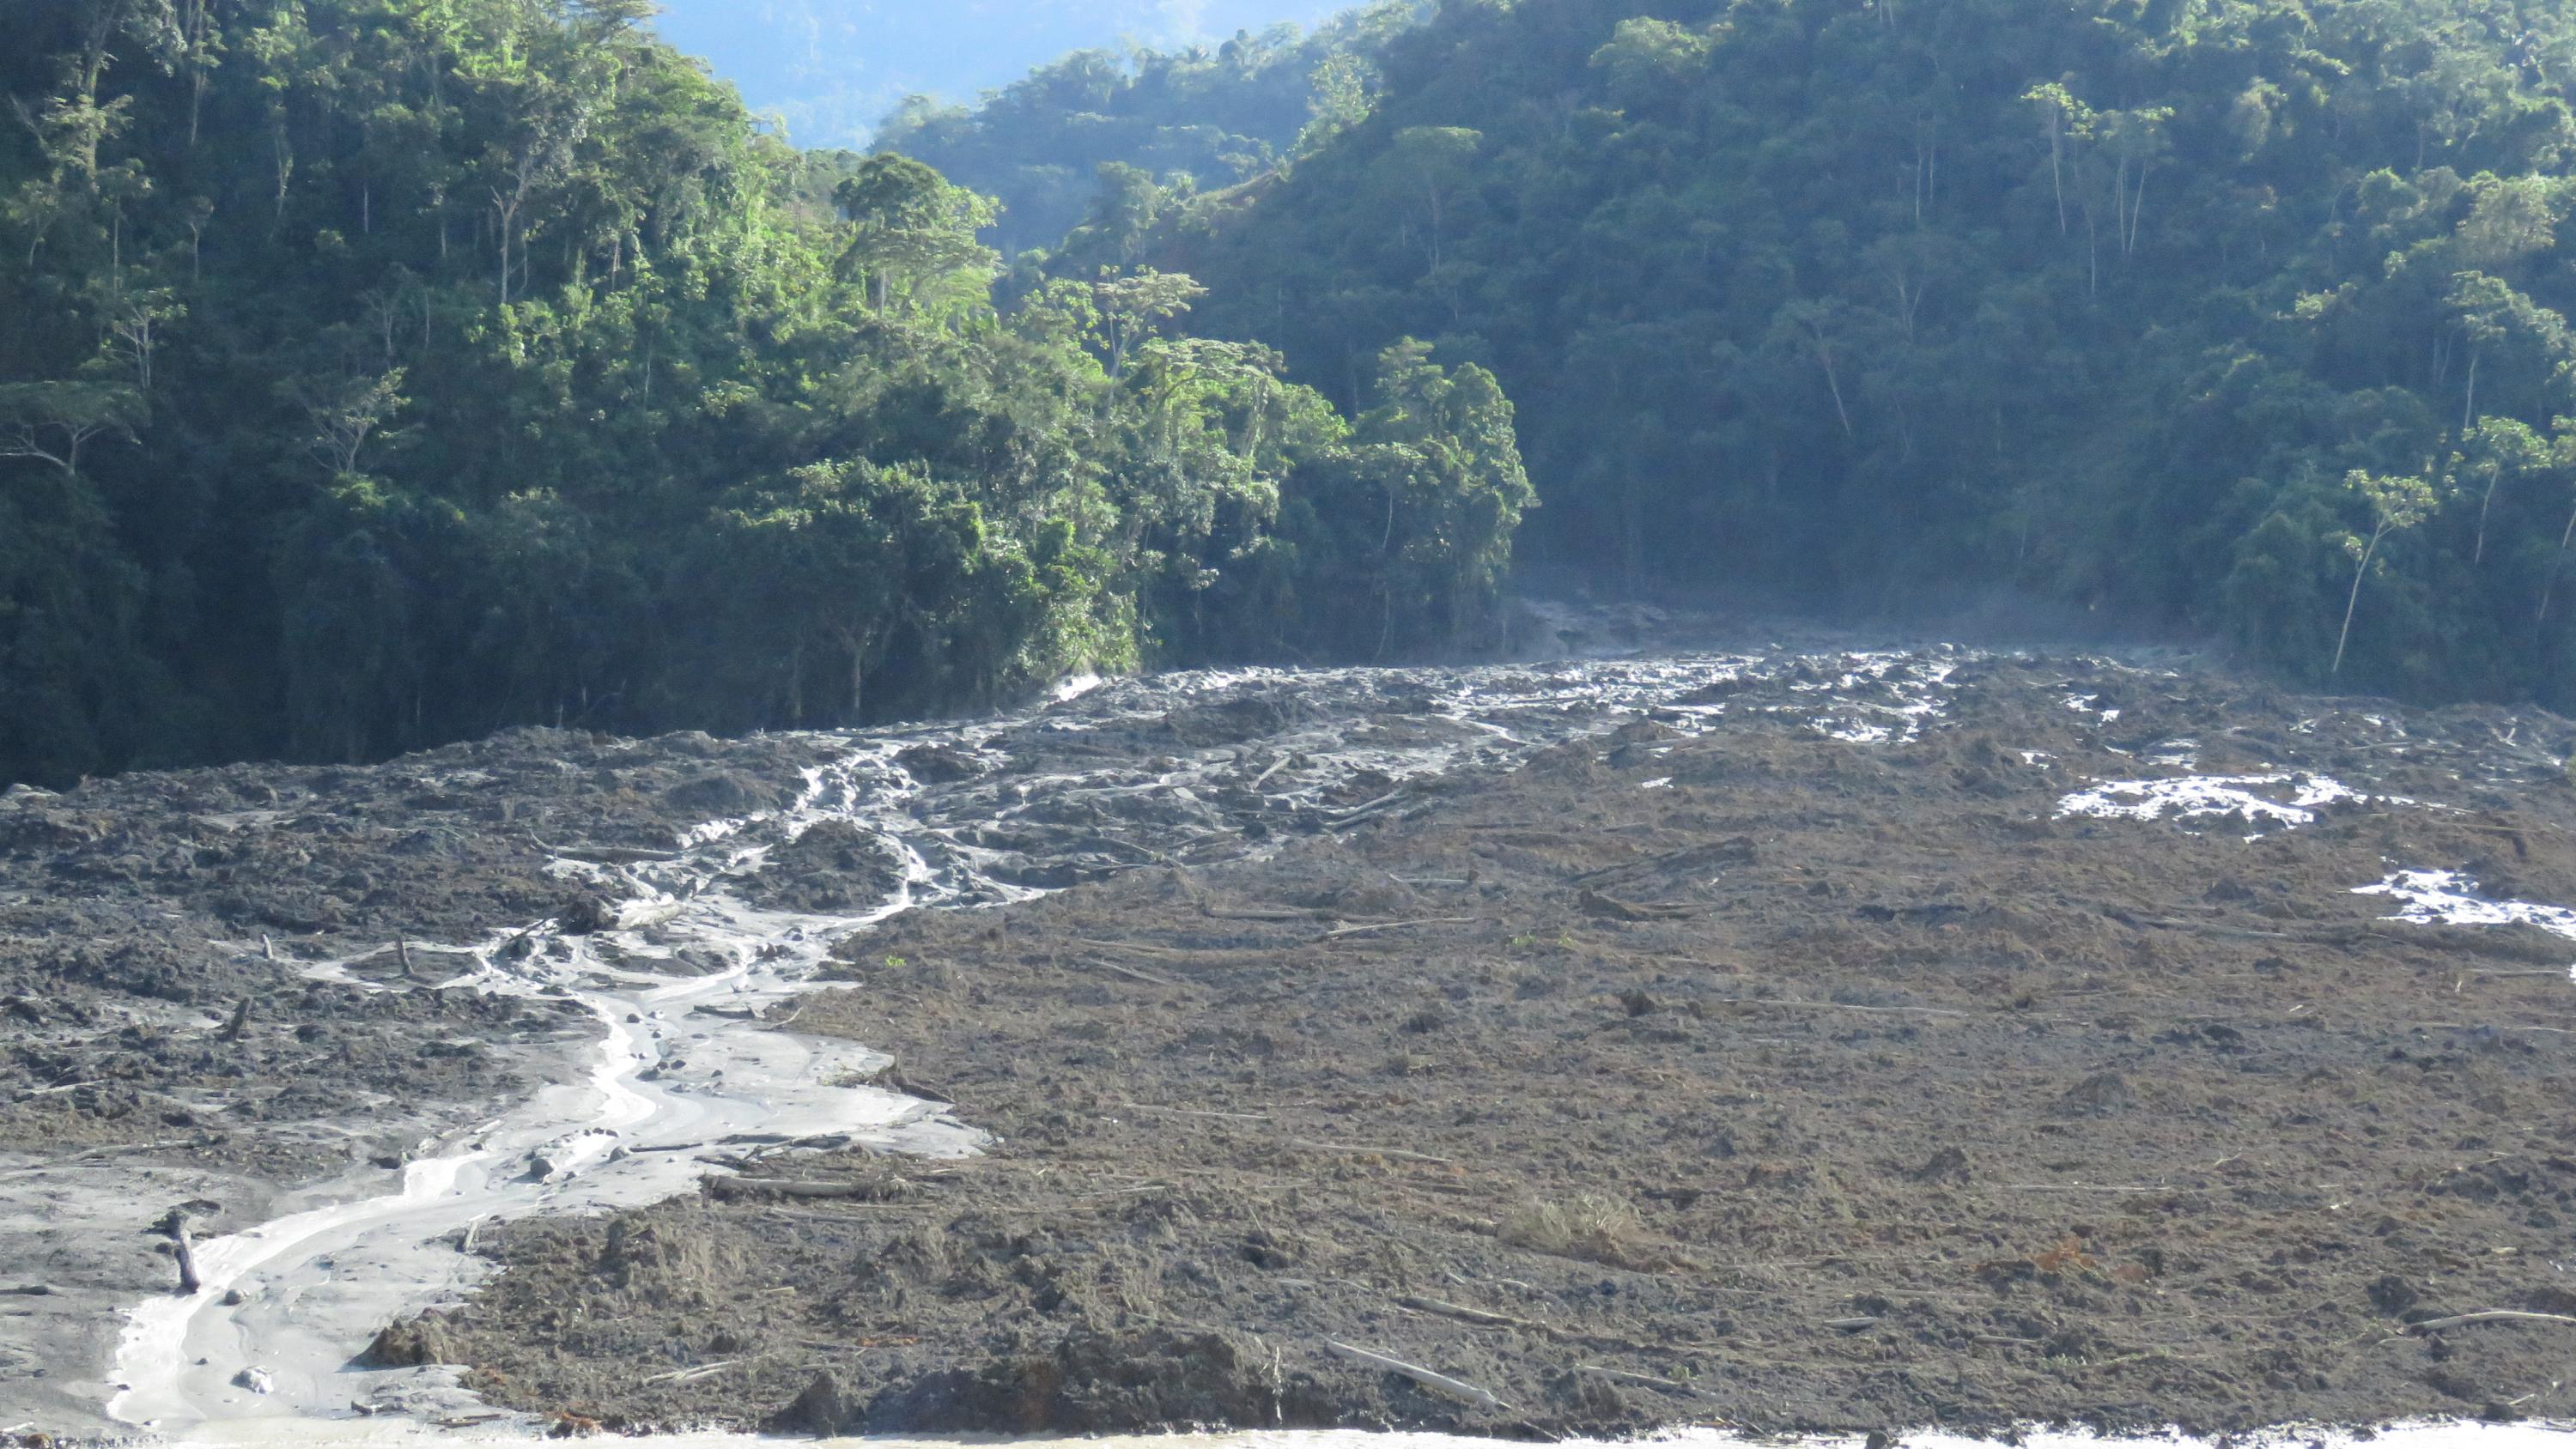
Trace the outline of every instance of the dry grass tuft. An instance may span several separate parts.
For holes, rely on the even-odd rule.
[[[1584,1193],[1559,1201],[1533,1201],[1503,1218],[1496,1233],[1502,1241],[1539,1252],[1639,1271],[1660,1271],[1673,1261],[1663,1245],[1648,1232],[1634,1206],[1607,1194]]]

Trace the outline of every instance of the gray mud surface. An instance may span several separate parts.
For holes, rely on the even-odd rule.
[[[130,1305],[173,1284],[172,1243],[155,1229],[175,1206],[190,1205],[201,1237],[259,1223],[284,1191],[329,1183],[391,1182],[421,1140],[517,1101],[593,1047],[594,1022],[572,1005],[437,988],[466,958],[450,949],[595,905],[547,868],[554,848],[658,845],[733,802],[793,789],[811,744],[676,737],[649,745],[530,729],[365,770],[256,766],[128,776],[57,794],[21,788],[0,796],[0,1423],[94,1429],[107,1386],[94,1380]]]
[[[896,1054],[888,1084],[945,1100],[999,1143],[962,1165],[832,1153],[753,1163],[657,1208],[514,1225],[483,1245],[506,1269],[466,1305],[405,1323],[378,1346],[390,1358],[460,1363],[493,1402],[618,1428],[719,1424],[807,1431],[1110,1431],[1169,1425],[1393,1425],[1534,1436],[1711,1421],[1773,1432],[2074,1422],[2221,1432],[2299,1421],[2576,1415],[2576,1322],[2442,1320],[2497,1311],[2574,1316],[2576,941],[2532,927],[2401,924],[2390,898],[2354,893],[2400,869],[2464,871],[2491,897],[2576,906],[2576,807],[2563,720],[2291,698],[2200,669],[1955,656],[1933,715],[1830,662],[1720,683],[1582,739],[1478,736],[1394,674],[1326,697],[1281,680],[1059,730],[1041,718],[919,762],[951,781],[930,820],[993,881],[1067,888],[993,909],[909,912],[841,947],[846,986],[778,1013]],[[2093,782],[2265,774],[2264,801],[2331,795],[2295,825],[2265,810],[2175,819],[2063,816],[2060,802]],[[1355,721],[1338,743],[1456,741],[1455,769],[1407,783],[1357,767],[1308,781],[1299,733],[1329,715]],[[835,835],[799,851],[786,893],[875,895],[881,854]],[[1333,1347],[1362,1348],[1456,1381],[1439,1390]],[[1046,788],[1088,769],[1100,790]]]

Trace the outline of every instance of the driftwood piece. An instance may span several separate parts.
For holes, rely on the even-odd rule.
[[[651,1376],[641,1380],[642,1384],[648,1385],[666,1382],[685,1383],[713,1375],[726,1369],[737,1366],[743,1360],[728,1360],[711,1364],[675,1370]]]
[[[1508,1327],[1547,1333],[1555,1332],[1550,1325],[1491,1311],[1420,1296],[1406,1295],[1397,1297],[1396,1302],[1408,1308],[1483,1326]]]
[[[757,1193],[804,1199],[876,1201],[902,1189],[901,1180],[828,1182],[793,1179],[738,1177],[715,1177],[708,1179],[710,1188],[718,1198],[732,1198]]]
[[[1346,810],[1323,812],[1329,825],[1337,827],[1356,823],[1374,813],[1400,802],[1406,794],[1406,789],[1401,786],[1394,791],[1358,806]]]
[[[1676,1380],[1599,1365],[1578,1365],[1578,1372],[1612,1382],[1653,1388],[1667,1392],[1696,1395],[1703,1392],[1692,1385]]]
[[[532,834],[528,837],[541,851],[556,857],[590,864],[613,865],[669,862],[684,859],[684,853],[676,850],[613,846],[574,845],[553,846]]]
[[[1144,983],[1169,988],[1181,987],[1181,982],[1112,961],[1103,960],[1097,963],[1100,968],[1116,975]]]
[[[2407,1332],[2430,1332],[2448,1328],[2500,1322],[2520,1322],[2576,1325],[2576,1316],[2547,1313],[2506,1310],[2487,1310],[2427,1320],[2406,1325]]]
[[[1289,1145],[1303,1150],[1362,1156],[1378,1156],[1393,1160],[1443,1166],[1455,1165],[1451,1159],[1400,1149],[1379,1146],[1338,1144],[1305,1139],[1293,1139]]]
[[[1173,948],[1136,943],[1077,937],[1073,938],[1074,944],[1154,958],[1186,959],[1197,953]]]
[[[1711,866],[1752,864],[1757,858],[1758,846],[1750,836],[1740,836],[1723,842],[1689,847],[1592,871],[1573,877],[1572,883],[1579,886],[1600,884],[1623,877],[1657,871],[1667,872]]]
[[[1327,1338],[1323,1340],[1325,1347],[1338,1356],[1395,1373],[1420,1385],[1479,1406],[1507,1411],[1511,1408],[1488,1390],[1427,1368],[1407,1363],[1389,1356]]]
[[[1627,922],[1683,919],[1700,913],[1692,907],[1674,903],[1646,902],[1630,902],[1602,895],[1586,887],[1578,892],[1577,905],[1584,914],[1598,918]]]
[[[1266,1122],[1272,1120],[1270,1114],[1239,1113],[1129,1102],[1120,1104],[1126,1109],[1212,1119],[1253,1122]]]
[[[1319,944],[1366,934],[1415,926],[1474,924],[1483,918],[1473,916],[1446,917],[1364,923],[1342,927],[1326,932],[1315,938],[1313,944]]]
[[[1245,922],[1273,923],[1307,921],[1315,918],[1316,912],[1284,908],[1239,908],[1219,909],[1202,905],[1201,914],[1210,919]]]
[[[1939,1008],[1902,1006],[1879,1006],[1782,998],[1709,997],[1703,999],[1706,1004],[1762,1008],[1846,1011],[1865,1013],[1917,1015],[1951,1018],[1973,1018],[1977,1013]]]

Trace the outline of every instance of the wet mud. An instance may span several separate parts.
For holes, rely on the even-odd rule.
[[[890,1053],[878,1082],[940,1103],[996,1140],[964,1162],[814,1151],[744,1159],[656,1207],[510,1223],[478,1247],[502,1270],[469,1300],[410,1320],[379,1351],[458,1365],[486,1401],[575,1427],[1058,1433],[1195,1425],[1398,1426],[1533,1437],[1709,1422],[1774,1432],[2064,1423],[2224,1432],[2297,1422],[2576,1416],[2576,1112],[2575,945],[2551,911],[2576,905],[2575,731],[2548,716],[2296,698],[2190,663],[1921,652],[1644,669],[1277,677],[1138,686],[937,743],[904,828],[965,909],[911,911],[840,943],[833,989],[767,1008],[774,1023]],[[864,899],[886,867],[856,830],[771,854],[781,900]]]
[[[57,794],[22,788],[0,795],[0,1424],[94,1431],[115,1384],[104,1378],[126,1311],[177,1281],[170,1213],[182,1208],[200,1238],[255,1228],[295,1193],[361,1195],[395,1183],[426,1144],[522,1102],[543,1082],[586,1072],[598,1025],[575,1001],[446,987],[490,934],[597,909],[597,892],[560,871],[557,850],[668,847],[675,832],[703,821],[715,793],[771,797],[811,761],[811,744],[676,737],[646,746],[554,731],[517,731],[369,770],[253,766],[124,777]]]

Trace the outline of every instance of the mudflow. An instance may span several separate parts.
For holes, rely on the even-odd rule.
[[[2576,1132],[2566,1105],[2576,953],[2575,728],[2543,715],[2297,698],[2188,658],[1775,644],[1713,651],[1642,639],[1623,656],[1480,668],[1181,675],[1106,684],[990,722],[875,733],[631,741],[531,730],[360,770],[235,767],[10,793],[0,815],[0,1428],[192,1430],[270,1416],[406,1411],[434,1422],[898,1432],[1388,1425],[1522,1436],[1718,1423],[1778,1432],[2067,1422],[2222,1432],[2293,1422],[2575,1415],[2576,1287],[2565,1271]]]

